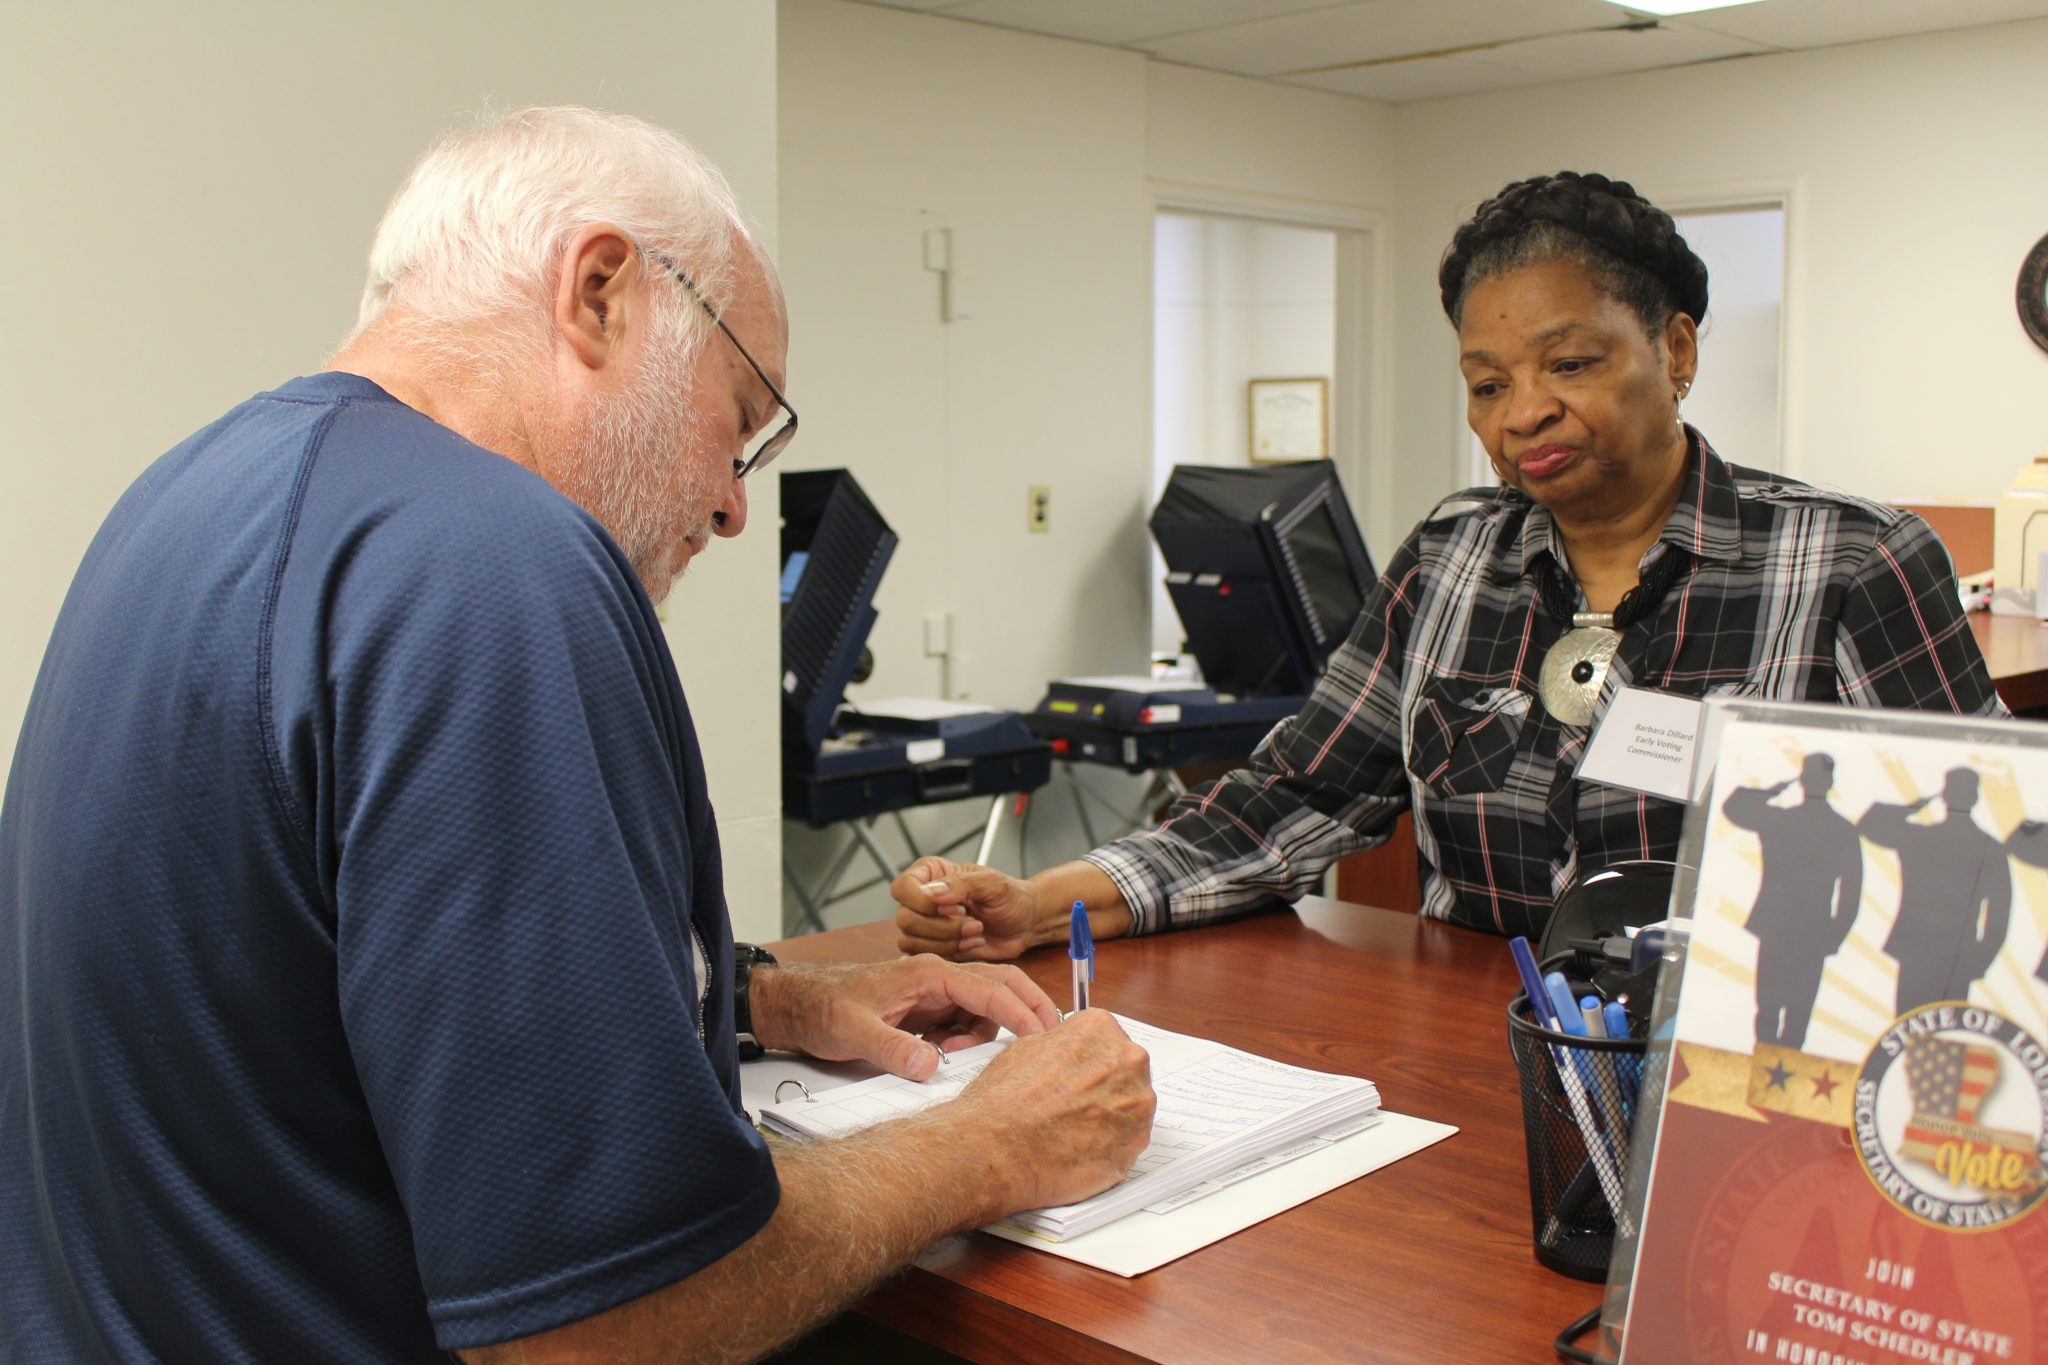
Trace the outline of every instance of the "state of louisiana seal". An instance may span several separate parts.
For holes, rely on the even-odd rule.
[[[2014,1022],[1990,1010],[1951,1000],[1925,1005],[1899,1018],[1877,1041],[1860,1068],[1853,1096],[1852,1128],[1860,1161],[1882,1196],[1910,1216],[1932,1226],[1963,1231],[1993,1228],[2027,1215],[2048,1195],[2048,1049]]]

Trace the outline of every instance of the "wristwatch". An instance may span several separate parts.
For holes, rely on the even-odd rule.
[[[763,1048],[754,1034],[749,990],[751,974],[756,967],[777,965],[777,958],[754,944],[736,943],[734,947],[734,1017],[739,1057],[743,1060],[750,1060],[763,1055]]]

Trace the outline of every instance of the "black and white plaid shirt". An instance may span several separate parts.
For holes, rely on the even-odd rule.
[[[1665,555],[1684,563],[1656,609],[1624,632],[1589,727],[1566,726],[1547,713],[1534,690],[1543,655],[1570,624],[1546,609],[1537,576],[1558,575],[1566,597],[1585,609],[1549,511],[1508,489],[1475,489],[1442,502],[1401,547],[1301,713],[1275,727],[1244,769],[1182,799],[1160,829],[1113,842],[1087,856],[1120,887],[1139,933],[1208,922],[1311,892],[1334,859],[1383,841],[1400,810],[1414,808],[1426,915],[1503,934],[1536,933],[1579,872],[1630,859],[1675,857],[1685,805],[1573,778],[1589,737],[1620,686],[1650,687],[1682,695],[1813,701],[1979,715],[2005,715],[1962,610],[1947,553],[1925,522],[1900,510],[1724,463],[1691,429],[1686,484],[1665,530],[1640,563],[1644,577]]]

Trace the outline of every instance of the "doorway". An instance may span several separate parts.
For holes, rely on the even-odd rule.
[[[1701,333],[1699,374],[1682,407],[1686,420],[1700,430],[1724,459],[1761,470],[1782,471],[1782,345],[1786,263],[1785,209],[1774,205],[1684,211],[1674,214],[1680,233],[1707,267],[1710,287],[1709,317]]]
[[[1340,431],[1337,407],[1351,387],[1338,373],[1340,232],[1330,229],[1194,212],[1161,211],[1155,216],[1153,466],[1148,510],[1177,463],[1244,467],[1252,462],[1248,396],[1252,380],[1321,378],[1329,398],[1326,432]],[[1182,628],[1164,586],[1165,566],[1155,546],[1150,550],[1151,648],[1154,657],[1181,654]]]

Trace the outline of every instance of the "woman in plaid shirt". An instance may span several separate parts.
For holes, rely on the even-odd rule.
[[[1406,539],[1301,712],[1273,729],[1246,768],[1180,800],[1159,829],[1119,840],[1030,879],[926,857],[895,881],[902,949],[993,960],[1066,937],[1071,903],[1085,901],[1098,938],[1204,923],[1310,893],[1334,859],[1383,841],[1401,810],[1413,809],[1426,914],[1497,933],[1534,935],[1580,872],[1627,859],[1674,857],[1685,805],[1575,778],[1587,741],[1619,689],[2004,715],[1961,609],[1948,555],[1923,520],[1896,509],[1724,462],[1678,412],[1696,372],[1708,273],[1667,216],[1623,182],[1569,172],[1510,184],[1459,227],[1439,269],[1443,306],[1457,332],[1470,421],[1502,483],[1446,498]]]

